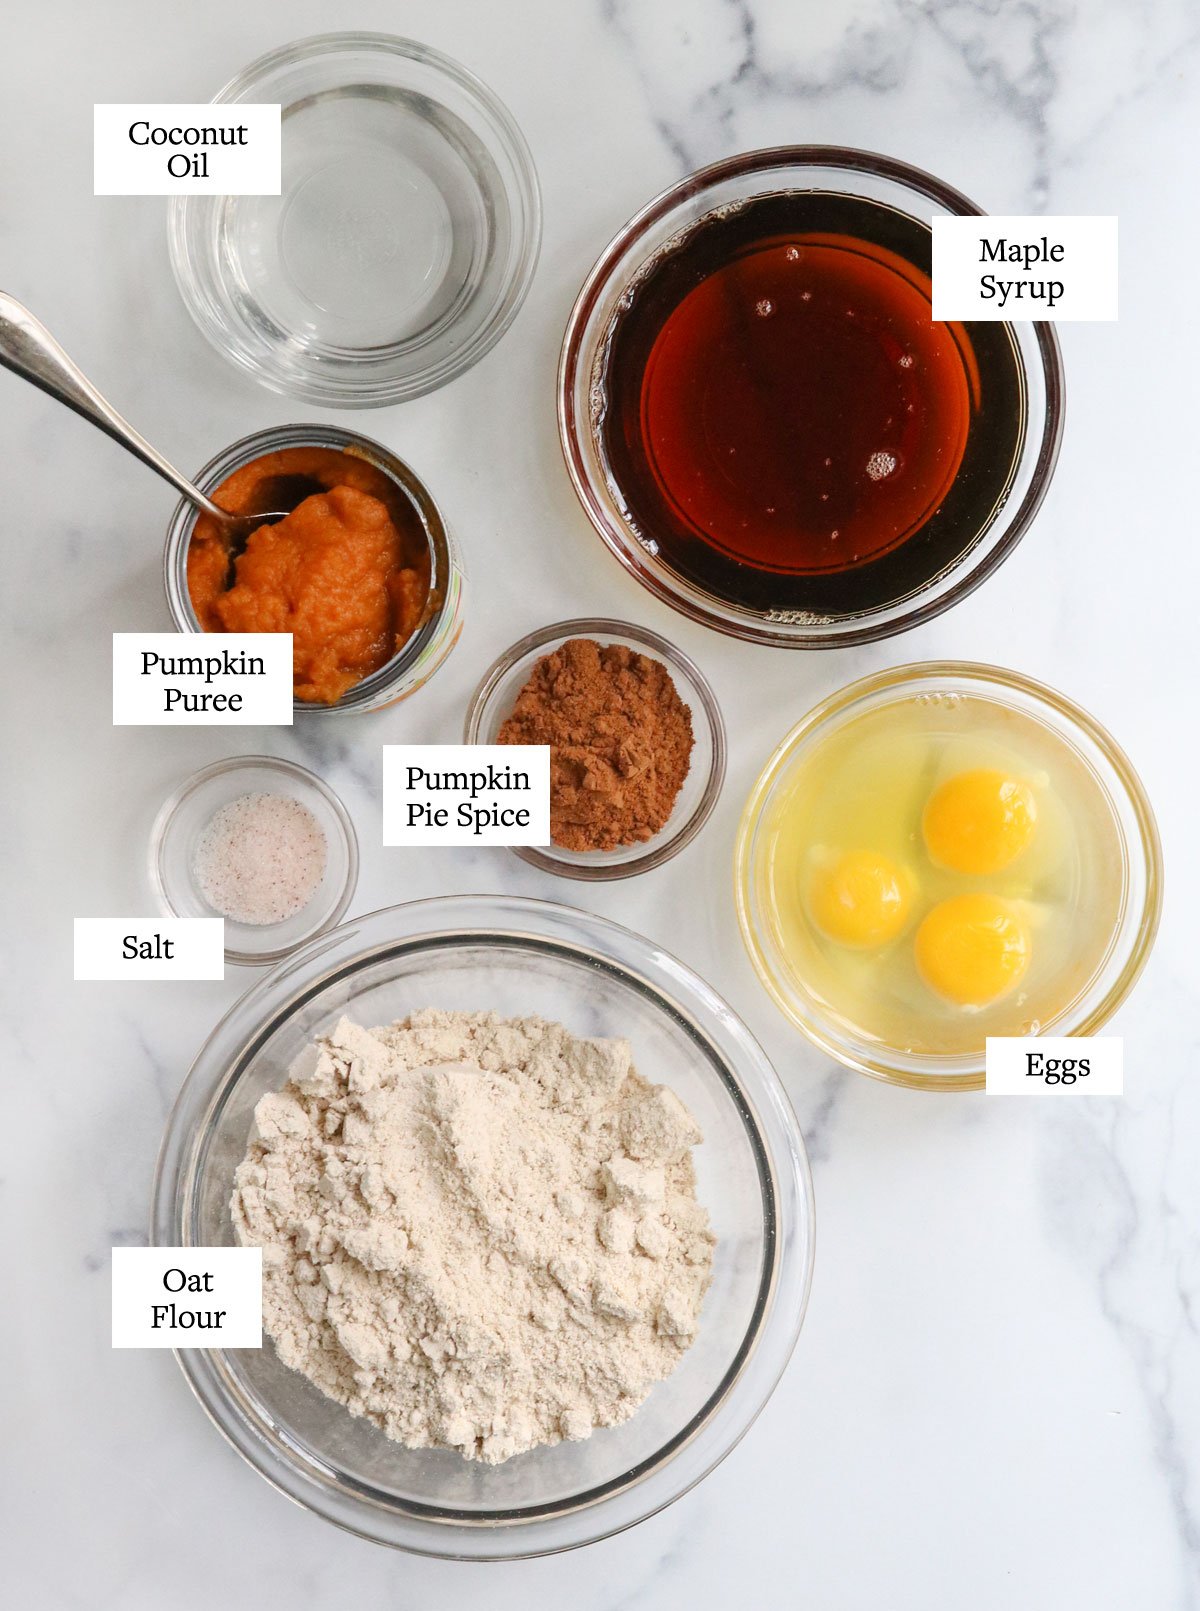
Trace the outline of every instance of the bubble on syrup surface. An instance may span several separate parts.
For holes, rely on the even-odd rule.
[[[894,472],[897,466],[897,459],[893,454],[881,450],[871,454],[866,463],[866,472],[869,478],[876,481],[883,479]]]
[[[756,315],[762,318],[770,317],[774,311],[774,306],[770,299],[766,298],[760,298],[755,305],[755,311]]]

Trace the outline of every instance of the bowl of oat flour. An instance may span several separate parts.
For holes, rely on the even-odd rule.
[[[264,1345],[260,1350],[184,1351],[179,1361],[197,1397],[233,1446],[279,1489],[328,1519],[373,1540],[425,1554],[482,1559],[550,1553],[605,1537],[663,1508],[707,1474],[740,1438],[773,1390],[801,1326],[812,1267],[813,1219],[809,1169],[792,1110],[764,1053],[722,999],[683,964],[631,931],[571,908],[511,897],[466,896],[415,902],[356,920],[316,941],[249,992],[219,1026],[192,1069],[167,1128],[155,1190],[154,1237],[161,1245],[259,1245],[264,1251]]]

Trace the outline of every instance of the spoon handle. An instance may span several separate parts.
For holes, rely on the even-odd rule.
[[[92,385],[36,317],[11,296],[0,291],[0,363],[53,396],[99,427],[175,487],[183,496],[225,526],[232,517],[204,495],[134,430]]]

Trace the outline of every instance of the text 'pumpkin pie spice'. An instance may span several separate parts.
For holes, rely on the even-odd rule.
[[[694,740],[691,711],[681,698],[668,670],[660,661],[620,644],[601,645],[590,638],[569,639],[537,663],[497,736],[497,743],[551,746],[551,837],[554,844],[573,851],[606,851],[651,839],[667,824],[689,769]]]

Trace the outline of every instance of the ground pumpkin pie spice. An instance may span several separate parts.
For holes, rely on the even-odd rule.
[[[557,845],[572,851],[607,851],[650,839],[666,825],[689,769],[694,740],[691,713],[662,662],[621,644],[602,645],[588,638],[570,639],[538,661],[497,736],[497,743],[551,746],[551,839]]]

